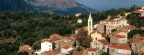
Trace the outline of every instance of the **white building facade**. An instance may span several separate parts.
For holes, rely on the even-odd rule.
[[[41,52],[52,50],[52,43],[51,43],[47,41],[46,42],[42,42],[41,45]]]

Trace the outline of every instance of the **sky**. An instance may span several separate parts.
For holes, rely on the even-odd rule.
[[[94,9],[98,11],[102,11],[109,10],[113,8],[117,9],[118,8],[128,8],[135,4],[136,5],[140,7],[144,5],[144,0],[76,0],[77,2],[84,5]]]

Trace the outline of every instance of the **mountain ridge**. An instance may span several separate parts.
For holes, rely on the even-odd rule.
[[[27,3],[40,12],[52,12],[58,14],[67,14],[82,13],[87,13],[85,14],[92,12],[92,13],[95,12],[93,13],[98,12],[96,10],[89,8],[83,5],[78,3],[74,0],[25,0]]]

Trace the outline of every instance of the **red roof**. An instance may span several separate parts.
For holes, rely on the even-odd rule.
[[[115,44],[116,43],[112,44],[111,43],[110,47],[118,49],[131,50],[130,45],[128,44],[117,44],[119,43]]]
[[[67,46],[67,45],[62,48],[67,49],[71,47],[69,46]]]
[[[96,48],[88,48],[88,51],[96,51]]]
[[[75,36],[75,34],[71,34],[70,37],[74,38]]]
[[[43,55],[58,55],[58,52],[54,52],[50,50],[51,51],[46,51],[41,54]]]
[[[41,43],[45,42],[49,42],[52,43],[50,39],[43,39],[42,38]]]
[[[133,42],[131,43],[139,43],[143,40],[139,39],[135,39],[131,41]]]
[[[97,40],[100,42],[105,45],[109,45],[109,42],[103,39],[104,40]]]
[[[117,30],[120,31],[124,32],[128,32],[128,30],[131,30],[135,28],[135,26],[131,25],[127,26],[126,26],[118,28]]]
[[[144,36],[139,39],[143,39],[144,41]]]
[[[144,40],[143,38],[139,38],[141,39],[136,39],[132,40],[132,43],[139,43],[143,40]]]
[[[123,31],[118,30],[114,32],[109,33],[114,35],[122,32],[126,33]]]
[[[60,36],[57,34],[52,34],[51,36],[50,34],[50,39],[53,41],[60,40]]]
[[[125,26],[125,28],[132,29],[134,29],[136,27],[132,25],[128,25],[130,26]]]
[[[82,55],[84,53],[82,52],[75,51],[74,50],[73,55]]]
[[[125,36],[119,35],[114,35],[114,37],[121,38],[127,38]]]
[[[32,48],[30,46],[26,44],[27,45],[22,45],[28,49],[28,48]]]

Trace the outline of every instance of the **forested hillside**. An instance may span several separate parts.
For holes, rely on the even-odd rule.
[[[44,38],[47,38],[52,34],[56,33],[61,35],[66,36],[75,32],[73,31],[78,28],[87,26],[87,22],[88,16],[87,14],[82,14],[81,16],[77,17],[76,18],[74,14],[63,16],[62,16],[55,14],[43,13],[37,14],[30,12],[20,12],[4,11],[5,12],[0,12],[0,55],[23,55],[23,53],[19,53],[17,52],[19,47],[20,46],[24,44],[28,44],[33,47],[35,42],[40,40]],[[133,6],[132,8],[127,8],[113,9],[101,12],[100,12],[93,14],[92,15],[94,23],[95,24],[99,22],[99,20],[101,20],[105,19],[108,15],[112,15],[113,16],[119,14],[124,15],[124,12],[131,12],[133,10]],[[130,16],[126,18],[130,21],[129,23],[138,27],[143,26],[144,22],[142,21],[144,20],[142,17],[140,20],[133,18],[133,15],[128,15]],[[77,19],[81,19],[83,20],[82,24],[78,24],[77,21]],[[134,24],[132,19],[136,20]],[[138,23],[140,25],[136,26],[138,25],[134,25]],[[135,17],[138,18],[140,17]]]

